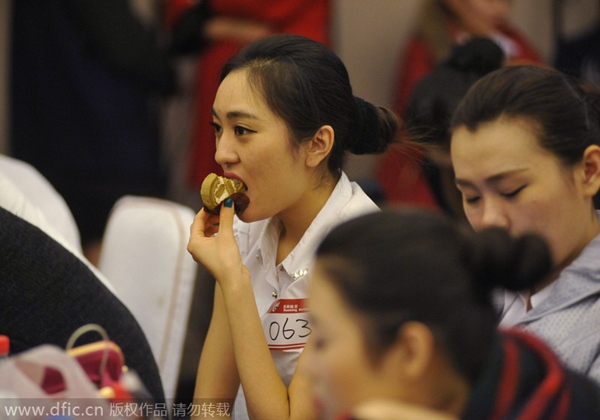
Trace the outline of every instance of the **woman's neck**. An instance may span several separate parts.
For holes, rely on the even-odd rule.
[[[324,206],[335,188],[336,182],[333,180],[324,183],[320,186],[311,190],[301,198],[296,205],[287,209],[283,212],[276,216],[282,223],[282,228],[279,239],[277,254],[277,264],[281,263],[300,241],[308,228]]]
[[[458,418],[463,411],[468,401],[471,390],[469,383],[463,376],[459,374],[445,357],[438,355],[435,365],[434,374],[430,375],[424,385],[424,392],[420,392],[424,400],[419,403],[423,405],[438,411],[453,415]]]
[[[596,236],[600,235],[600,222],[597,217],[596,210],[594,210],[588,226],[583,231],[581,238],[576,247],[558,264],[554,267],[547,279],[538,285],[532,290],[532,294],[538,292],[556,280],[557,280],[561,272],[566,268],[573,263],[573,262],[581,253],[585,248]]]
[[[456,416],[460,416],[464,409],[468,401],[470,390],[469,386],[463,378],[456,377],[451,384],[447,388],[446,393],[441,395],[436,405],[439,410]]]

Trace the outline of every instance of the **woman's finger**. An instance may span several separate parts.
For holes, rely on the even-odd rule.
[[[208,213],[201,209],[196,215],[192,224],[190,227],[190,235],[192,236],[196,235],[203,236],[211,236],[218,231],[219,221],[219,216],[213,215]]]
[[[235,212],[234,211],[234,204],[233,200],[229,197],[224,200],[220,210],[219,227],[219,232],[233,235],[233,221]]]

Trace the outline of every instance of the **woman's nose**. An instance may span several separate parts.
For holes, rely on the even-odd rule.
[[[215,161],[222,166],[233,163],[238,162],[239,158],[235,150],[235,145],[233,141],[227,135],[222,135],[216,144]]]
[[[482,215],[481,216],[481,224],[480,228],[497,227],[508,229],[510,224],[508,216],[503,206],[499,203],[494,200],[489,200],[486,202],[484,202]]]

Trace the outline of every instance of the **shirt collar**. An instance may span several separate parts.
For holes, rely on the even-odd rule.
[[[310,269],[308,261],[312,261],[316,248],[332,227],[339,222],[339,215],[352,196],[352,188],[351,183],[346,174],[342,172],[340,179],[326,203],[312,222],[300,241],[278,267],[283,269],[294,280],[304,277]],[[274,264],[280,232],[282,227],[280,220],[271,217],[260,234],[258,242],[257,258],[261,264]]]
[[[598,235],[585,247],[574,261],[569,266],[562,270],[557,280],[552,283],[552,289],[548,292],[549,296],[538,303],[537,310],[528,312],[528,320],[542,316],[570,305],[595,293],[600,293],[600,268],[598,264],[598,255],[600,255],[600,235]],[[600,211],[596,211],[597,216],[600,220]]]

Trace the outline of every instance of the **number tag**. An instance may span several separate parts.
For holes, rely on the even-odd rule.
[[[299,349],[303,348],[311,332],[308,315],[308,299],[277,299],[271,306],[268,311],[262,318],[263,327],[270,350],[286,350]]]

